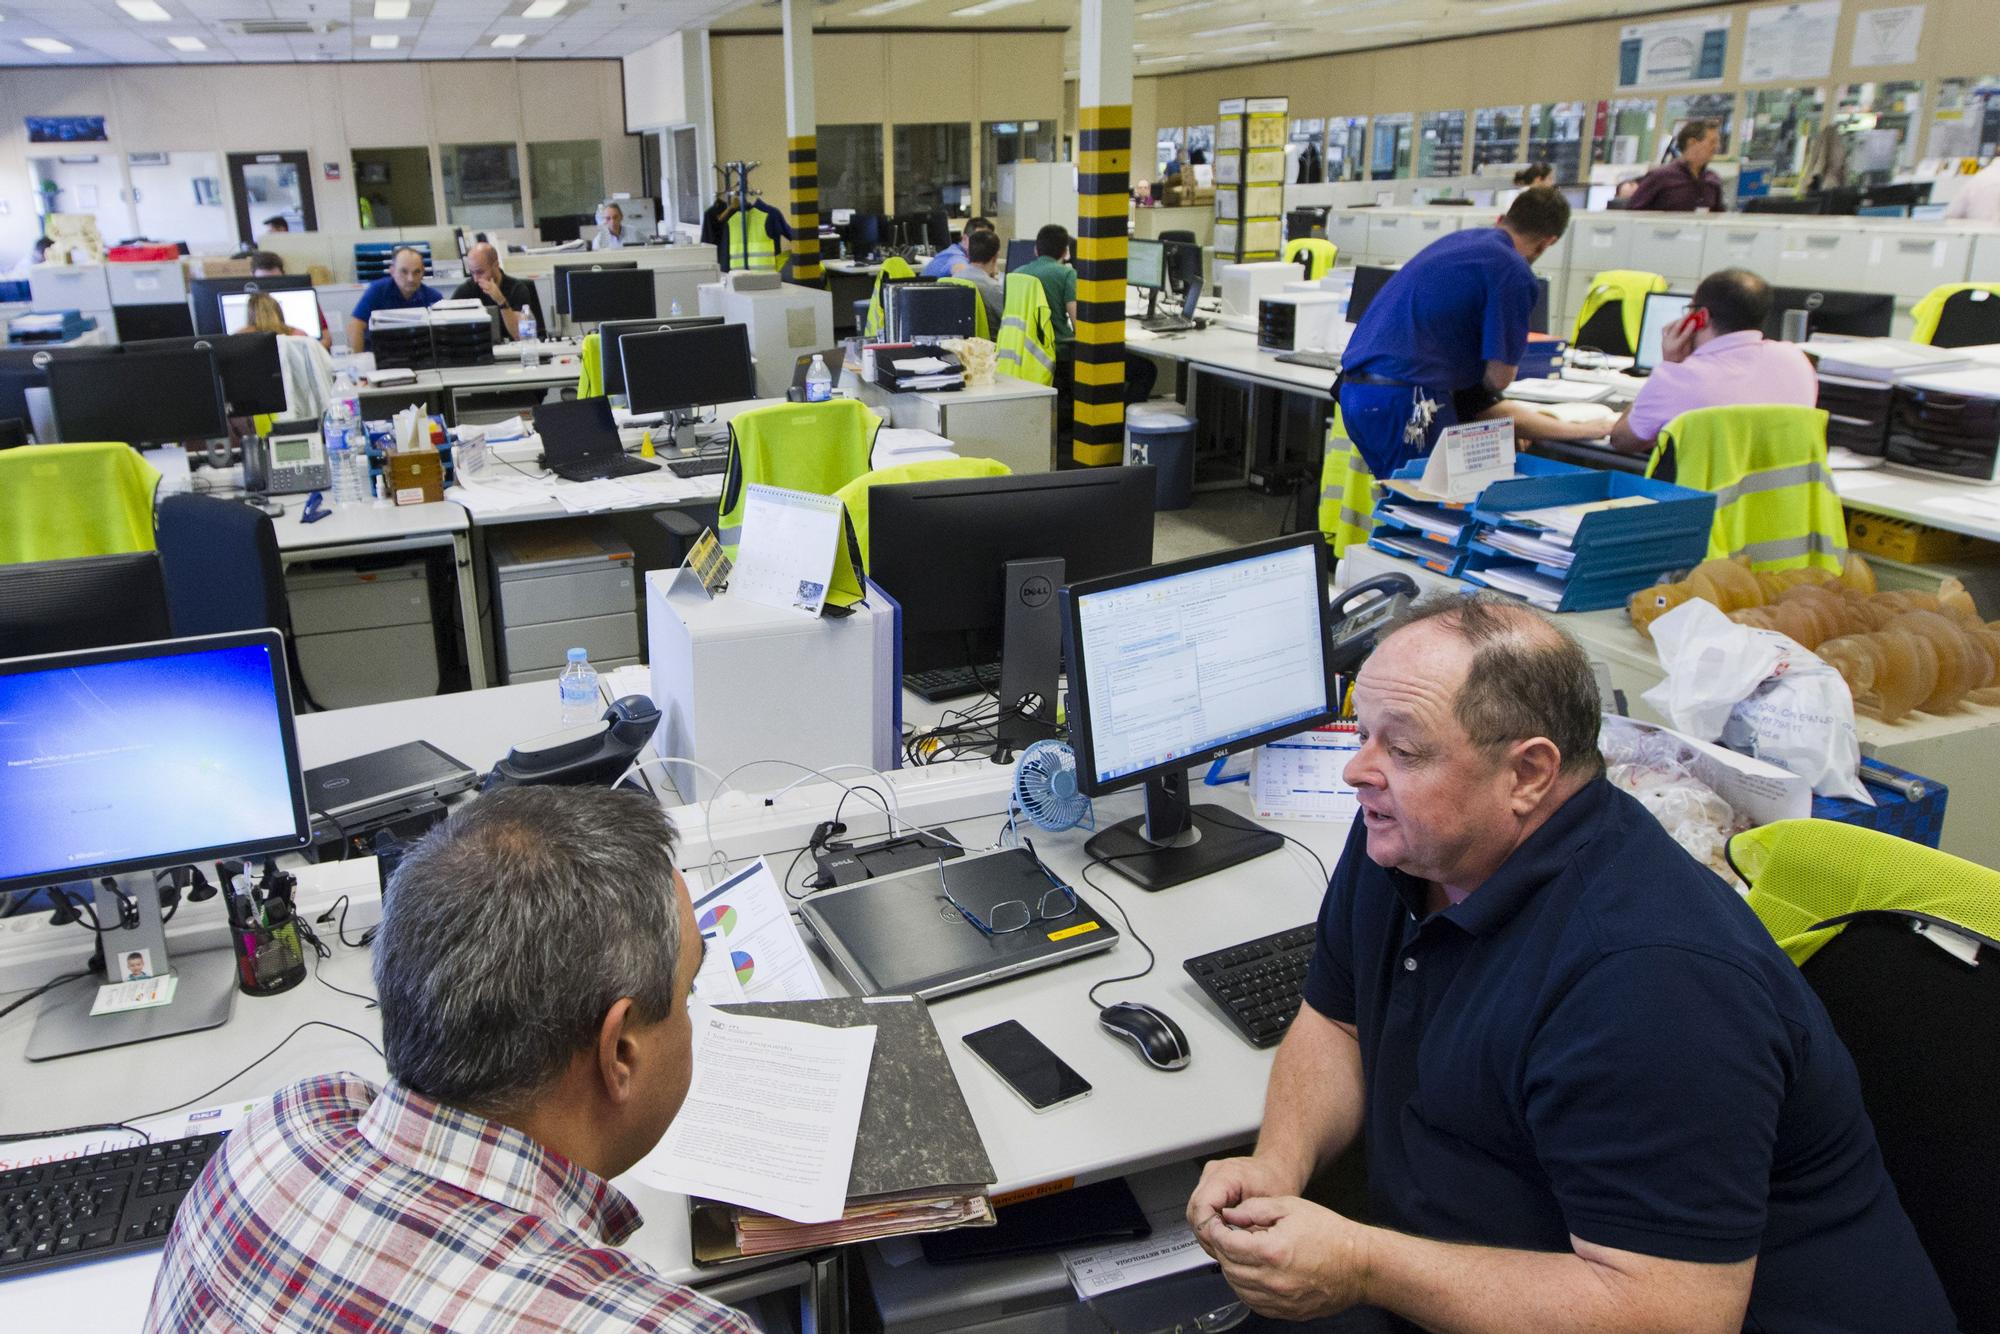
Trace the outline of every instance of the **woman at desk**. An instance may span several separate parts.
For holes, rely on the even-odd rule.
[[[306,332],[288,324],[275,298],[264,292],[250,293],[246,311],[247,323],[233,333],[266,333],[311,338]]]

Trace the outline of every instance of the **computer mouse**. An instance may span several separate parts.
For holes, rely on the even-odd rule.
[[[1184,1069],[1190,1061],[1190,1050],[1184,1033],[1177,1024],[1156,1008],[1135,1002],[1120,1002],[1100,1009],[1099,1024],[1109,1033],[1130,1045],[1146,1063],[1158,1069],[1172,1071]]]

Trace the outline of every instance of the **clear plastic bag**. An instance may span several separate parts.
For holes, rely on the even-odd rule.
[[[1603,746],[1609,782],[1639,799],[1684,850],[1733,884],[1736,879],[1723,853],[1731,835],[1749,827],[1751,823],[1691,771],[1689,751],[1673,737],[1661,733],[1622,729],[1605,733]]]

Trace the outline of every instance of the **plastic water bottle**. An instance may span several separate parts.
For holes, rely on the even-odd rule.
[[[540,353],[538,343],[539,328],[531,310],[522,312],[518,325],[521,362],[523,369],[532,369],[540,365]]]
[[[806,402],[811,403],[828,401],[832,398],[833,378],[821,355],[815,353],[806,377]]]
[[[361,413],[358,400],[349,401],[346,414],[346,444],[345,455],[347,474],[344,495],[336,494],[336,500],[345,500],[356,503],[371,499],[372,491],[366,425]]]
[[[567,651],[567,665],[558,680],[562,706],[562,725],[566,728],[580,726],[596,721],[603,714],[599,699],[598,674],[589,662],[586,648],[574,647]]]
[[[354,438],[356,430],[354,388],[344,371],[335,378],[330,401],[321,421],[334,504],[356,503],[365,499],[365,483],[359,479],[365,474],[365,437],[362,443],[360,456],[356,454]]]

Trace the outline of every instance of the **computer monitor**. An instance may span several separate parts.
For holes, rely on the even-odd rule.
[[[571,310],[569,280],[574,273],[639,268],[638,260],[593,260],[589,262],[554,266],[551,272],[555,293],[557,314],[568,315]]]
[[[57,653],[164,638],[171,634],[159,557],[153,550],[101,556],[0,564],[0,641],[10,655]]]
[[[607,321],[599,325],[600,357],[603,373],[604,394],[621,395],[626,393],[623,362],[620,347],[621,340],[630,334],[656,332],[685,328],[707,327],[721,324],[725,321],[719,316],[694,316],[663,319]]]
[[[48,386],[60,439],[66,442],[119,441],[134,445],[171,444],[226,435],[226,412],[214,354],[208,347],[146,351],[129,350],[115,358],[52,361],[47,368]]]
[[[1692,301],[1689,294],[1653,292],[1645,295],[1639,341],[1634,355],[1633,372],[1646,375],[1663,361],[1663,334],[1666,328],[1686,315]]]
[[[1153,547],[1155,483],[1151,467],[1111,467],[1085,470],[878,486],[870,492],[869,577],[901,605],[904,672],[989,666],[999,661],[1002,648],[1004,564],[1012,560],[1060,557],[1069,580],[1094,578],[1150,565]]]
[[[610,320],[640,320],[654,318],[658,312],[653,272],[635,268],[629,269],[572,272],[568,282],[571,318],[581,324]]]
[[[1005,269],[1010,272],[1033,261],[1037,255],[1035,241],[1031,238],[1008,240],[1005,263]]]
[[[1773,287],[1771,309],[1764,328],[1766,338],[1782,337],[1784,313],[1793,310],[1805,310],[1808,314],[1808,336],[1835,335],[1854,337],[1888,337],[1896,311],[1894,294],[1783,287]]]
[[[1166,249],[1164,243],[1157,240],[1135,240],[1128,241],[1127,282],[1131,287],[1150,292],[1157,292],[1166,285]]]
[[[1529,324],[1530,333],[1549,334],[1550,304],[1550,286],[1547,277],[1536,274],[1537,296],[1530,313]]]
[[[634,413],[667,412],[683,413],[702,406],[755,399],[757,392],[747,326],[727,323],[715,326],[626,335],[620,342],[628,404]]]
[[[892,342],[928,341],[945,338],[968,338],[973,336],[976,326],[976,307],[980,297],[976,290],[964,284],[938,282],[920,283],[906,282],[884,288],[887,305],[888,340]]]
[[[282,415],[287,409],[282,363],[276,334],[245,333],[188,338],[151,340],[124,345],[127,352],[173,351],[208,349],[212,353],[222,385],[226,406],[230,415],[245,416],[262,413]]]
[[[855,210],[848,208],[831,209],[830,218],[832,225],[838,228],[847,228],[851,223],[855,214]]]
[[[1396,271],[1392,268],[1370,265],[1358,265],[1355,270],[1347,311],[1347,323],[1358,325],[1369,306]]]
[[[37,426],[48,418],[46,367],[58,359],[80,360],[101,359],[124,355],[122,346],[95,345],[86,347],[0,347],[0,419],[13,419],[28,423],[42,443],[51,443],[55,438],[52,431],[45,437]],[[37,401],[31,402],[30,392],[35,391]]]
[[[269,293],[278,304],[286,323],[303,333],[317,338],[320,328],[320,310],[316,296],[309,288],[301,289],[285,289]],[[249,305],[253,293],[223,293],[218,299],[221,305],[223,332],[233,334],[244,331],[250,322]]]
[[[0,892],[56,885],[95,903],[100,922],[118,924],[99,938],[108,959],[140,951],[154,976],[170,972],[178,979],[170,1005],[92,1016],[93,988],[63,991],[43,1009],[26,1051],[32,1061],[217,1026],[229,1017],[236,986],[235,958],[229,948],[168,956],[154,870],[304,849],[311,842],[283,638],[276,630],[251,631],[0,660],[0,824]],[[183,903],[181,913],[212,911]]]
[[[1060,594],[1068,675],[1068,722],[1081,791],[1094,797],[1144,783],[1145,814],[1104,829],[1088,841],[1085,851],[1148,890],[1164,889],[1278,849],[1283,838],[1217,806],[1191,803],[1188,768],[1329,723],[1339,711],[1324,583],[1325,547],[1316,531],[1098,579],[1071,582]]]
[[[273,293],[290,290],[310,290],[312,284],[309,275],[276,274],[253,277],[215,278],[198,278],[190,280],[189,291],[194,317],[194,333],[199,334],[223,334],[238,326],[226,326],[220,304],[222,295],[262,291]],[[317,318],[309,328],[317,330]]]

